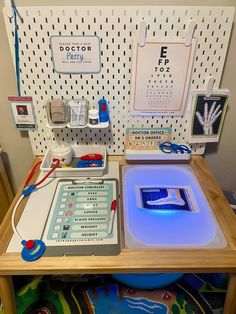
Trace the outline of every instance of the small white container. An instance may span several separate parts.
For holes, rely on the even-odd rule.
[[[97,167],[75,168],[58,168],[49,176],[52,177],[71,177],[69,178],[78,177],[99,177],[103,176],[104,173],[106,168],[106,146],[104,145],[72,145],[71,148],[73,157],[80,157],[84,155],[91,154],[99,154],[103,155],[103,166],[101,167]],[[43,174],[47,174],[51,169],[51,164],[52,154],[50,149],[49,148],[44,158],[40,168]]]
[[[96,109],[90,109],[89,112],[89,117],[88,115],[89,120],[89,124],[94,125],[98,125],[99,123],[99,111]]]
[[[66,144],[55,144],[50,147],[51,157],[52,159],[55,158],[59,159],[61,161],[61,165],[68,165],[71,163],[73,155],[72,149],[70,145]]]

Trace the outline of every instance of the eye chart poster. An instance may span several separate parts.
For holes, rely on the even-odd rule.
[[[196,39],[192,41],[191,45],[186,47],[184,41],[176,41],[161,42],[155,41],[147,41],[143,47],[140,47],[138,43],[134,41],[133,52],[132,79],[131,104],[131,115],[179,116],[183,114],[187,95],[193,60],[196,43]]]

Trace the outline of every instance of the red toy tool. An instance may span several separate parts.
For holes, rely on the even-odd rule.
[[[82,160],[101,160],[103,159],[103,155],[99,154],[86,154],[88,155],[84,155],[79,158]]]

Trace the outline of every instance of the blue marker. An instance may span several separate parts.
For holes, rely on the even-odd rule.
[[[76,166],[79,168],[94,167],[102,167],[103,165],[103,160],[80,160],[78,161]]]

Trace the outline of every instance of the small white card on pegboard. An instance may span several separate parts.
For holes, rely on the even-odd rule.
[[[140,47],[138,42],[134,41],[133,52],[132,82],[131,103],[131,115],[179,116],[183,114],[187,95],[193,60],[196,43],[196,39],[187,47],[183,39],[163,41],[147,40],[144,46]]]
[[[36,121],[35,117],[35,113],[33,105],[33,101],[32,97],[9,96],[8,99],[12,113],[13,118],[16,128],[17,129],[21,131],[31,131],[37,129]]]

